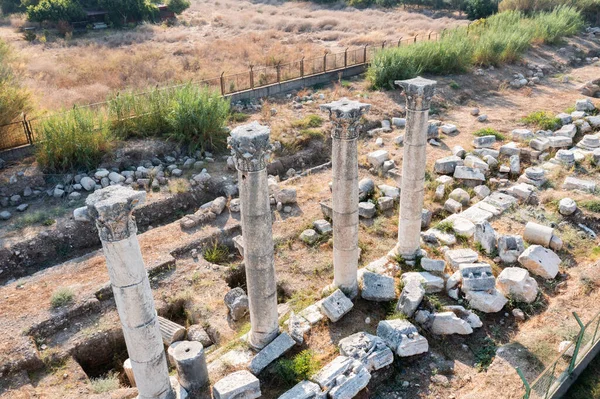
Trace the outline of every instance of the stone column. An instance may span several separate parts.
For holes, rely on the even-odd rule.
[[[431,99],[435,92],[436,82],[419,77],[413,79],[394,82],[403,88],[406,101],[406,108],[407,118],[403,158],[399,224],[398,233],[398,243],[395,251],[405,259],[409,260],[414,259],[420,248],[421,217],[424,198],[424,186],[426,162],[426,152],[429,108]]]
[[[270,129],[255,122],[237,127],[231,133],[229,143],[238,171],[238,180],[240,196],[242,232],[244,251],[244,258],[251,327],[248,337],[249,344],[256,349],[261,349],[273,340],[279,333],[277,303],[276,283],[274,261],[274,247],[272,235],[272,223],[266,167],[271,148],[269,141]]]
[[[359,134],[358,127],[362,115],[370,110],[370,105],[343,98],[328,104],[321,105],[321,110],[328,111],[333,124],[332,135],[332,178],[333,243],[334,287],[339,288],[348,296],[352,298],[358,294],[357,272],[359,255],[358,236],[359,217],[358,212],[359,195],[358,184],[358,147],[357,143]]]
[[[145,201],[146,192],[135,191],[129,187],[115,185],[99,190],[88,196],[86,202],[88,215],[95,221],[102,244],[117,309],[120,319],[128,352],[140,399],[170,399],[175,397],[170,381],[162,339],[151,290],[138,241],[136,224],[132,216],[133,209]]]

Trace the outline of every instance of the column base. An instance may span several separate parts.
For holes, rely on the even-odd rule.
[[[322,294],[327,296],[334,292],[335,290],[340,289],[344,294],[344,295],[350,299],[354,299],[358,297],[359,291],[358,283],[355,285],[350,287],[341,285],[337,285],[333,282],[322,289]]]
[[[169,377],[171,389],[161,394],[160,398],[165,399],[188,399],[188,392],[180,385],[178,380],[176,376]],[[148,399],[144,396],[138,395],[135,399]]]
[[[417,250],[408,252],[402,251],[398,242],[393,249],[389,251],[387,255],[388,259],[392,260],[396,260],[397,257],[400,256],[406,261],[414,261],[418,257],[423,257],[427,255],[427,254],[423,249],[419,248]]]
[[[253,336],[253,332],[251,331],[245,335],[241,339],[243,340],[254,350],[258,352],[261,350],[274,340],[281,333],[278,328],[277,330],[268,336],[263,336],[260,340]]]

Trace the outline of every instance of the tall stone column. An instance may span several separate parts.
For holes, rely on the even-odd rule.
[[[355,297],[358,293],[357,273],[359,252],[358,239],[359,216],[358,211],[359,196],[358,187],[358,147],[357,143],[359,134],[358,127],[362,115],[370,110],[370,105],[343,98],[328,104],[321,105],[321,110],[328,111],[333,124],[332,135],[332,174],[333,245],[334,287],[339,288],[349,297]]]
[[[418,77],[410,80],[396,81],[395,83],[403,88],[406,101],[407,122],[404,143],[399,225],[398,232],[398,243],[395,251],[406,260],[414,259],[420,248],[421,217],[424,198],[424,187],[426,163],[426,153],[428,122],[428,117],[431,99],[435,92],[436,82]]]
[[[256,349],[261,349],[273,340],[279,334],[277,303],[276,283],[274,261],[274,247],[272,235],[272,223],[266,167],[271,147],[269,141],[270,129],[255,122],[238,127],[232,131],[229,141],[238,171],[238,180],[240,196],[242,232],[244,244],[244,258],[251,327],[248,340],[249,344]]]
[[[99,190],[88,196],[86,202],[88,215],[95,221],[102,244],[117,309],[120,319],[131,364],[140,399],[170,399],[175,397],[170,381],[162,339],[151,290],[137,237],[137,227],[132,215],[133,209],[144,202],[146,193],[142,191],[136,191],[130,188],[116,185]]]

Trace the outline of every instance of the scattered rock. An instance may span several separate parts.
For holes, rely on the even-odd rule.
[[[383,368],[393,363],[394,357],[393,353],[381,338],[364,332],[358,332],[340,340],[339,343],[340,354],[347,357],[360,361],[366,368],[370,372]]]
[[[503,270],[498,277],[496,285],[498,290],[503,294],[508,297],[514,298],[516,301],[530,303],[536,300],[538,292],[538,285],[535,279],[530,276],[528,271],[519,267],[508,267]]]
[[[306,229],[301,233],[299,238],[305,243],[309,245],[316,243],[319,238],[318,234],[315,230],[311,229]]]
[[[248,312],[249,306],[248,298],[244,291],[241,287],[237,287],[231,290],[224,296],[224,301],[229,310],[229,313],[232,319],[235,321],[241,320]]]
[[[396,299],[395,285],[394,278],[368,271],[364,271],[362,279],[362,288],[361,295],[363,299],[373,301],[390,301]]]
[[[336,322],[339,320],[353,308],[353,304],[351,300],[346,297],[340,289],[338,289],[325,299],[323,299],[320,305],[321,310],[325,316],[327,316],[332,322]]]
[[[384,320],[379,322],[377,330],[377,335],[382,338],[391,350],[395,352],[398,356],[403,357],[413,356],[419,354],[428,352],[428,343],[425,337],[421,336],[418,332],[417,328],[407,320],[397,319],[392,320]]]
[[[547,279],[554,279],[558,273],[561,260],[551,249],[547,249],[540,245],[531,245],[519,256],[518,260],[520,264],[532,273]]]

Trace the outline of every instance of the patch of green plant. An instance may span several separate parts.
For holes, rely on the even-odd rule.
[[[513,297],[509,295],[507,304],[509,309],[519,309],[523,311],[527,315],[530,317],[541,312],[546,308],[547,304],[542,294],[538,292],[536,299],[530,303],[525,302],[521,302],[517,300]]]
[[[447,233],[453,233],[454,231],[453,223],[451,221],[445,220],[438,223],[434,226],[434,228],[442,232]]]
[[[586,201],[581,201],[577,204],[581,207],[592,212],[599,213],[600,213],[600,200],[584,200]]]
[[[221,245],[218,241],[214,240],[212,244],[204,250],[203,255],[204,259],[208,262],[216,264],[222,264],[227,262],[229,255],[229,249],[226,245]]]
[[[310,140],[316,139],[318,140],[322,140],[326,137],[325,136],[321,129],[315,128],[310,128],[306,129],[303,129],[299,131],[300,135],[309,139]]]
[[[434,294],[426,294],[424,298],[432,309],[433,310],[437,312],[442,312],[444,309],[444,305],[441,301],[438,295]]]
[[[474,353],[475,361],[475,367],[479,372],[486,371],[491,364],[494,358],[496,353],[497,347],[494,341],[488,337],[485,337],[483,341],[478,343],[475,347]]]
[[[311,290],[300,290],[293,293],[288,303],[294,312],[298,312],[302,310],[316,302],[319,298],[319,294]]]
[[[457,242],[463,245],[467,245],[469,242],[469,236],[465,234],[462,234],[456,233],[455,236],[457,240]]]
[[[301,129],[316,128],[320,127],[323,123],[323,118],[318,115],[310,114],[301,119],[296,120],[291,123],[292,127]]]
[[[73,302],[75,295],[71,289],[67,287],[63,287],[58,289],[52,294],[50,302],[51,303],[51,307],[55,309],[69,304]]]
[[[39,210],[28,212],[24,214],[17,220],[13,223],[12,227],[16,229],[21,229],[25,227],[30,226],[39,225],[50,226],[56,223],[56,218],[64,214],[65,212],[64,208],[58,207],[43,210]]]
[[[558,128],[561,123],[560,119],[555,117],[548,112],[544,111],[537,111],[532,113],[531,113],[522,119],[522,122],[530,126],[534,126],[538,128],[544,130],[554,130]]]
[[[97,378],[90,379],[90,383],[94,393],[99,394],[108,392],[113,391],[120,388],[119,375],[115,372],[109,372],[106,376]]]
[[[503,134],[492,128],[486,127],[488,128],[483,128],[473,133],[474,136],[481,137],[491,135],[495,137],[497,141],[503,141],[505,140],[505,136]]]
[[[235,112],[230,115],[229,120],[233,122],[243,122],[247,121],[250,117],[250,115],[245,113],[237,112]]]
[[[403,313],[394,311],[393,313],[389,314],[386,316],[386,320],[406,320],[409,318]]]
[[[461,86],[455,81],[453,80],[452,79],[449,83],[449,87],[454,90],[456,90],[460,89]]]
[[[278,378],[288,385],[294,384],[303,380],[307,380],[319,370],[321,366],[320,362],[316,357],[314,351],[310,350],[303,350],[291,359],[281,359],[275,364],[274,371]]]

